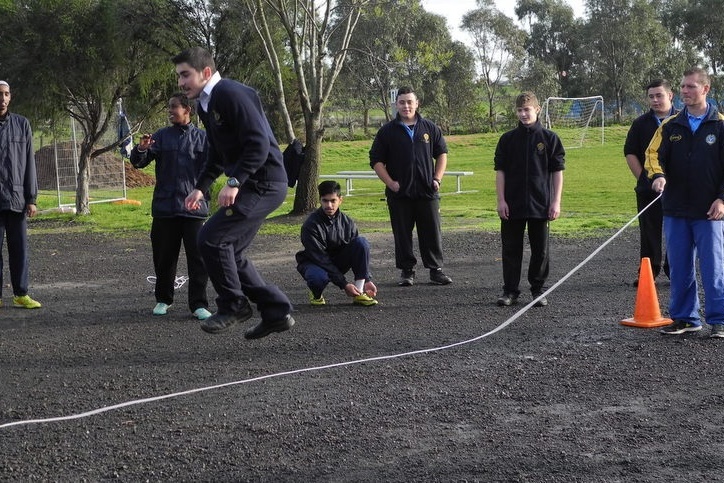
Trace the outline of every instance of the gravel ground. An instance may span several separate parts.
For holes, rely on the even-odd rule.
[[[259,236],[250,256],[268,280],[281,286],[295,303],[297,325],[290,331],[253,342],[243,339],[243,330],[259,319],[215,336],[203,333],[186,308],[186,287],[182,287],[168,317],[152,317],[153,295],[145,276],[153,274],[148,237],[119,238],[77,233],[31,233],[31,294],[45,305],[38,311],[12,309],[7,286],[0,316],[0,423],[69,416],[128,402],[219,385],[225,386],[127,406],[72,420],[0,427],[0,481],[495,481],[550,482],[723,481],[724,432],[722,366],[724,342],[708,339],[708,329],[687,337],[661,336],[658,331],[621,326],[620,319],[632,317],[637,293],[630,285],[637,267],[637,235],[634,228],[617,239],[548,296],[550,306],[522,310],[530,300],[525,292],[518,306],[502,308],[494,305],[502,284],[497,233],[445,232],[446,272],[455,280],[451,286],[429,286],[425,272],[418,270],[418,284],[409,288],[397,288],[390,234],[370,235],[380,305],[357,308],[336,288],[327,289],[327,307],[308,307],[305,288],[291,261],[300,244],[295,237]],[[552,285],[595,250],[605,239],[575,240],[552,238]],[[668,298],[668,282],[656,285],[664,314]],[[450,348],[388,358],[394,355],[458,344]],[[503,330],[483,336],[517,315]]]

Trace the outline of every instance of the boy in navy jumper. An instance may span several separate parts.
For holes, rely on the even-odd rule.
[[[290,329],[295,322],[291,315],[292,306],[286,295],[277,287],[265,282],[245,253],[267,216],[283,203],[287,193],[287,178],[280,149],[265,115],[258,94],[252,88],[235,81],[221,78],[210,53],[203,48],[195,47],[182,52],[173,58],[180,87],[190,99],[198,99],[198,112],[206,129],[209,142],[208,160],[195,188],[186,199],[186,209],[194,210],[217,177],[224,173],[228,179],[218,195],[219,210],[208,220],[200,232],[198,245],[217,295],[218,312],[202,322],[201,328],[208,333],[223,332],[235,324],[248,320],[254,313],[248,301],[255,303],[261,315],[261,322],[245,332],[245,338],[254,339]]]

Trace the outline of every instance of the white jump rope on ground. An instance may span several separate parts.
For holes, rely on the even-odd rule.
[[[660,193],[656,198],[638,213],[612,236],[597,248],[586,258],[548,289],[519,310],[515,314],[498,326],[486,333],[470,339],[442,346],[389,355],[379,356],[332,364],[298,369],[265,375],[216,385],[197,388],[179,392],[141,399],[133,400],[80,413],[57,417],[25,420],[16,421],[0,425],[0,429],[15,426],[66,421],[85,418],[107,412],[129,407],[218,389],[226,387],[250,383],[275,378],[303,373],[330,369],[365,363],[399,358],[441,351],[472,343],[492,335],[502,330],[511,324],[531,308],[536,302],[552,292],[587,263],[605,247],[615,239],[645,211],[661,197]]]
[[[180,289],[189,279],[189,277],[184,275],[176,276],[174,282],[174,290]],[[152,286],[155,286],[157,279],[155,275],[150,275],[145,278]]]

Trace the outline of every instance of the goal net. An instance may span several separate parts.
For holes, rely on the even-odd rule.
[[[544,102],[543,112],[546,128],[555,131],[561,139],[565,148],[578,148],[593,144],[604,143],[604,105],[602,96],[590,96],[592,97],[570,98],[550,97]]]

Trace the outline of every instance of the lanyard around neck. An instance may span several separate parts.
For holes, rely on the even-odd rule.
[[[411,126],[408,126],[406,123],[402,122],[402,123],[411,139],[412,140],[414,140],[414,134],[416,126],[416,123]]]

